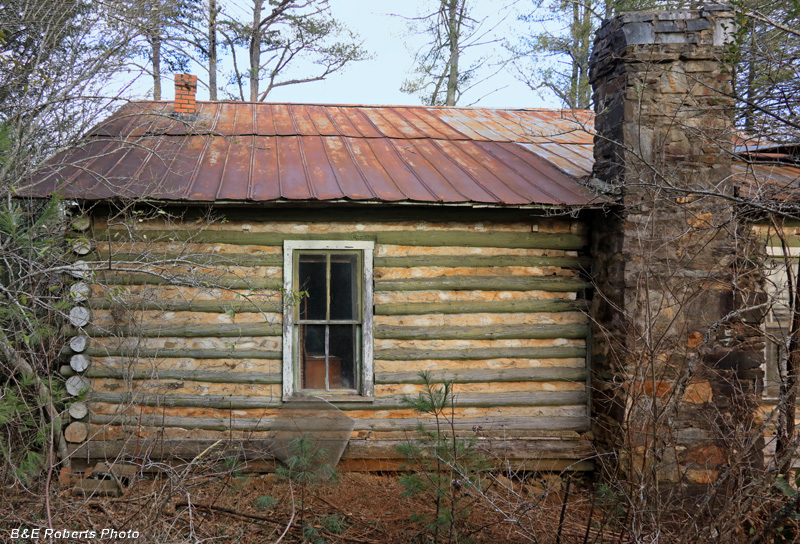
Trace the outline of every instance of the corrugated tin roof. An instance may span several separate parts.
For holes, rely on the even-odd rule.
[[[562,110],[502,110],[424,107],[338,106],[228,102],[199,102],[196,119],[175,119],[170,102],[144,102],[125,105],[88,134],[84,145],[54,157],[27,195],[44,197],[55,191],[68,198],[96,200],[118,197],[133,197],[198,202],[225,201],[330,200],[507,205],[586,205],[598,199],[575,179],[589,175],[591,168],[591,112]]]
[[[45,197],[55,192],[71,199],[96,200],[122,197],[191,202],[233,201],[240,202],[351,200],[355,201],[501,205],[555,205],[578,206],[604,202],[581,184],[590,177],[593,163],[593,112],[584,110],[494,109],[411,106],[367,106],[213,102],[198,102],[196,119],[176,119],[171,102],[133,102],[122,107],[88,134],[84,144],[51,159],[24,196]],[[791,199],[800,198],[800,168],[778,164],[741,163],[734,165],[734,177],[750,194]],[[786,144],[755,147],[741,135],[734,144],[751,159],[760,157],[765,149],[787,152]]]

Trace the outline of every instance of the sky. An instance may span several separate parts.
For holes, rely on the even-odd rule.
[[[413,17],[423,13],[439,0],[329,0],[333,14],[363,39],[363,47],[373,55],[371,59],[352,64],[343,71],[335,74],[323,81],[277,88],[270,93],[268,100],[278,102],[356,104],[420,104],[418,96],[402,93],[399,89],[413,68],[413,53],[423,42],[423,37],[408,35],[406,17]],[[472,105],[503,108],[530,107],[559,107],[555,98],[544,99],[513,76],[510,70],[502,70],[488,81],[464,94],[458,106]],[[494,23],[500,21],[495,29],[499,39],[509,38],[527,30],[517,18],[520,9],[525,8],[528,0],[474,0],[474,15],[477,20],[489,16]],[[168,79],[162,83],[164,99],[172,99],[174,90]],[[198,99],[207,99],[207,90],[198,89]],[[493,46],[498,53],[504,52],[501,45]]]

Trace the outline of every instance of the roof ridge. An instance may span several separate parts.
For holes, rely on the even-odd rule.
[[[260,102],[233,100],[219,100],[215,101],[205,100],[197,100],[195,104],[220,104],[265,105],[308,106],[335,107],[347,107],[368,109],[373,108],[400,108],[407,109],[414,108],[440,110],[444,111],[451,110],[477,110],[510,111],[554,112],[586,113],[594,115],[593,110],[585,109],[532,107],[524,107],[466,106],[432,106],[420,104],[383,104],[379,103],[373,104],[309,102],[308,101],[298,102],[279,101],[271,102]],[[132,100],[131,103],[142,104],[169,104],[175,102],[171,100]]]

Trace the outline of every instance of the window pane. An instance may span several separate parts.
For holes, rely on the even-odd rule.
[[[303,372],[303,388],[308,389],[325,389],[325,325],[299,325],[299,340],[301,347],[301,354],[300,361]]]
[[[305,291],[309,294],[299,302],[299,319],[304,320],[326,320],[327,297],[326,276],[326,256],[317,254],[301,254],[298,259],[298,280],[297,291]]]
[[[329,339],[330,361],[330,384],[331,388],[353,389],[357,388],[357,372],[358,364],[357,333],[358,325],[330,325]]]
[[[359,319],[359,313],[357,309],[358,297],[357,293],[358,283],[357,279],[358,263],[358,255],[349,254],[339,255],[333,254],[331,258],[331,297],[330,320]]]

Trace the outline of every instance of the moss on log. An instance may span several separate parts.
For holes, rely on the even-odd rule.
[[[282,400],[273,397],[237,396],[228,395],[142,394],[91,392],[91,400],[113,404],[124,404],[154,406],[232,409],[243,409],[277,407],[282,406]],[[459,394],[456,401],[456,407],[546,406],[579,406],[587,404],[587,394],[582,391],[536,391],[519,393],[469,393]],[[405,395],[395,395],[387,397],[376,398],[371,402],[355,401],[333,402],[342,410],[376,410],[405,409],[409,407],[404,401]]]
[[[583,382],[587,377],[587,371],[583,368],[545,367],[535,368],[491,369],[469,370],[447,370],[429,371],[429,375],[433,382],[452,381],[456,383],[535,382],[554,382],[558,381]],[[376,384],[422,384],[423,380],[418,372],[382,372],[375,375]]]
[[[409,361],[420,360],[471,360],[510,359],[547,359],[570,358],[582,358],[586,356],[586,347],[529,347],[519,348],[505,347],[503,348],[472,348],[432,350],[406,349],[394,349],[376,350],[375,358],[381,360]]]
[[[585,324],[577,323],[562,325],[497,325],[463,326],[409,327],[380,325],[375,327],[375,339],[414,340],[486,340],[509,339],[579,339],[588,337],[589,327]]]
[[[534,300],[496,301],[461,302],[407,303],[397,303],[375,304],[375,315],[415,315],[438,314],[464,314],[487,313],[554,313],[578,311],[586,309],[586,300],[550,299]]]
[[[95,234],[97,240],[116,242],[135,241],[168,242],[218,243],[241,245],[281,246],[285,240],[370,240],[382,244],[440,247],[444,246],[463,247],[490,247],[577,250],[586,246],[587,240],[586,236],[569,233],[531,232],[432,230],[363,231],[340,233],[296,233],[246,232],[210,229],[194,231],[149,229],[135,232],[132,239],[129,230],[116,229],[98,230]]]
[[[529,276],[442,276],[431,278],[416,278],[396,280],[375,280],[375,292],[398,291],[458,290],[520,291],[574,292],[588,289],[591,285],[585,281],[577,278],[573,278],[550,276],[543,277]]]

